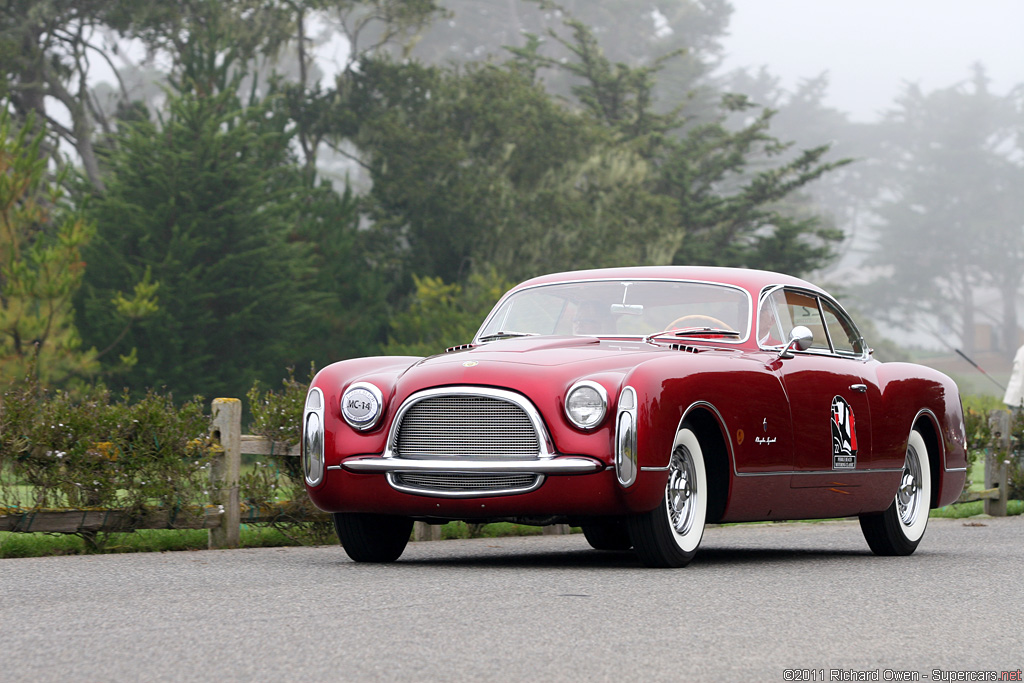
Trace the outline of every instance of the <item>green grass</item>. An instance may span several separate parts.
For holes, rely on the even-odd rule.
[[[446,523],[442,528],[442,539],[463,539],[476,537],[487,538],[493,538],[513,536],[519,536],[538,535],[542,534],[542,527],[523,525],[503,522],[487,524],[478,528],[472,527],[461,521]]]
[[[132,533],[113,533],[106,535],[102,553],[153,552],[205,550],[208,546],[208,532],[204,530],[139,530]],[[24,533],[0,532],[0,559],[86,554],[86,547],[81,537],[67,534]],[[491,538],[514,536],[541,535],[541,527],[504,523],[488,524],[478,528],[459,522],[451,522],[442,527],[442,539]],[[298,545],[295,541],[269,526],[243,524],[240,535],[241,547],[277,547]],[[966,503],[947,506],[931,511],[931,516],[941,518],[969,518],[983,513],[983,501]],[[1012,500],[1008,503],[1008,515],[1024,515],[1024,501]]]
[[[201,530],[140,530],[129,533],[107,533],[102,552],[109,553],[180,551],[208,549],[208,531]],[[83,539],[74,534],[22,533],[0,532],[0,559],[11,558],[85,554],[86,550]],[[271,527],[243,525],[240,536],[242,547],[273,547],[297,544]]]
[[[931,517],[948,518],[966,518],[978,515],[983,514],[984,510],[984,501],[974,501],[966,503],[962,503],[950,505],[932,510],[930,514]],[[1007,506],[1007,515],[1012,516],[1024,514],[1024,501],[1016,500],[1009,500]]]
[[[204,530],[140,530],[130,533],[107,533],[102,553],[151,552],[204,550],[208,548],[208,532]],[[86,547],[82,538],[69,534],[24,533],[0,532],[0,559],[86,554]],[[481,528],[473,528],[462,522],[451,522],[442,527],[442,539],[460,539],[476,537],[491,538],[542,534],[542,528],[508,523],[487,524]],[[240,533],[241,547],[268,547],[293,546],[297,543],[273,528],[261,525],[243,525]]]

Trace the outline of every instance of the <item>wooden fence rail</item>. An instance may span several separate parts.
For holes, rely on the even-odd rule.
[[[299,456],[300,447],[255,436],[241,434],[241,401],[233,398],[213,399],[211,437],[216,445],[211,464],[211,502],[205,506],[190,506],[172,510],[156,509],[133,515],[119,510],[88,509],[80,510],[39,510],[25,512],[0,508],[0,531],[69,533],[130,531],[137,529],[208,529],[210,549],[239,547],[241,523],[268,522],[283,518],[302,519],[330,519],[325,513],[310,512],[309,507],[292,502],[254,507],[241,503],[239,483],[241,454]],[[960,501],[984,500],[984,513],[994,516],[1005,516],[1007,512],[1008,488],[1008,466],[1012,450],[1010,435],[1010,414],[1006,411],[995,410],[990,413],[993,442],[986,452],[984,490],[965,492]],[[417,522],[414,526],[414,540],[441,540],[441,526]],[[568,533],[567,524],[543,528],[546,534]]]
[[[309,505],[287,502],[271,505],[251,506],[241,501],[239,484],[242,455],[275,455],[300,456],[300,448],[258,436],[241,434],[241,401],[233,398],[213,399],[211,434],[215,447],[211,460],[211,489],[210,504],[203,506],[184,506],[174,510],[158,509],[146,510],[140,513],[129,513],[122,510],[90,509],[64,510],[51,509],[26,511],[0,508],[0,531],[66,533],[95,532],[123,532],[141,529],[208,529],[208,545],[211,549],[237,547],[240,542],[240,528],[243,523],[264,523],[281,519],[330,520],[329,514],[309,510]],[[418,540],[440,540],[442,527],[418,522],[414,525],[414,537]]]
[[[310,513],[308,506],[289,502],[273,505],[251,506],[241,502],[239,485],[241,454],[299,456],[299,448],[260,437],[241,434],[241,401],[231,398],[221,398],[213,400],[211,435],[215,447],[211,460],[211,489],[210,504],[203,506],[192,505],[174,509],[150,509],[134,513],[118,510],[94,509],[62,510],[32,510],[0,509],[0,531],[67,533],[94,532],[121,532],[142,529],[208,529],[210,548],[238,547],[240,539],[240,527],[242,523],[270,522],[283,517],[310,519],[314,518],[329,519],[325,513]]]

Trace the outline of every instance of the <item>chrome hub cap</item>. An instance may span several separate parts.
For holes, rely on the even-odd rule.
[[[676,533],[684,536],[690,531],[695,513],[694,499],[697,494],[696,487],[697,478],[694,466],[688,450],[684,446],[680,446],[673,452],[670,467],[670,474],[667,484],[667,501],[670,520]]]
[[[910,526],[917,518],[922,504],[921,487],[920,489],[921,478],[920,461],[915,450],[911,447],[908,451],[905,461],[901,484],[896,497],[896,501],[901,521],[905,526]]]

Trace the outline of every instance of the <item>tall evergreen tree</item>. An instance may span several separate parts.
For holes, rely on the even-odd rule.
[[[826,144],[796,153],[770,133],[772,110],[757,111],[742,97],[725,97],[718,121],[691,126],[684,108],[658,112],[653,94],[661,63],[636,68],[609,61],[589,28],[569,19],[574,37],[565,46],[572,59],[564,62],[542,55],[536,42],[514,52],[514,58],[504,64],[445,69],[368,60],[345,93],[355,141],[374,181],[366,203],[379,229],[386,230],[405,251],[412,272],[459,281],[475,269],[493,266],[511,280],[551,270],[643,263],[697,263],[771,268],[803,274],[827,261],[840,235],[812,215],[787,214],[779,201],[844,162],[823,162]],[[574,103],[567,105],[548,94],[536,75],[541,67],[565,69],[575,78]],[[745,111],[754,120],[737,132],[725,126],[725,116],[737,111]]]
[[[1024,200],[1019,190],[1024,182],[1024,167],[1019,98],[1013,92],[1004,96],[990,91],[984,70],[978,66],[969,82],[928,92],[910,85],[880,127],[884,145],[881,169],[886,185],[878,196],[878,240],[871,262],[886,269],[869,294],[878,309],[887,311],[898,323],[910,323],[922,312],[938,323],[940,334],[959,339],[963,349],[973,350],[979,291],[990,286],[1002,296],[1002,350],[1010,357],[1018,346],[1017,300],[1024,273]]]
[[[285,120],[266,105],[242,106],[231,86],[212,93],[194,88],[198,84],[186,80],[180,92],[169,93],[166,114],[159,125],[145,119],[124,127],[106,161],[107,190],[91,199],[88,213],[99,227],[98,239],[86,251],[90,264],[79,305],[85,338],[92,344],[111,337],[117,325],[111,306],[115,293],[149,277],[158,284],[159,311],[136,324],[113,350],[122,354],[132,347],[138,348],[138,363],[131,370],[116,374],[114,379],[136,390],[166,387],[182,398],[195,394],[241,396],[256,378],[272,383],[288,364],[305,360],[299,357],[308,322],[316,319],[324,296],[308,289],[313,280],[309,245],[296,237],[310,191],[291,155]]]

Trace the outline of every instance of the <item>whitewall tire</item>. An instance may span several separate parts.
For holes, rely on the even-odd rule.
[[[930,459],[926,443],[920,433],[915,429],[910,434],[901,481],[893,502],[887,510],[881,513],[860,516],[860,524],[867,543],[876,555],[908,555],[914,552],[924,535],[928,521],[932,490]]]
[[[696,435],[685,423],[676,434],[671,451],[665,494],[660,505],[650,512],[630,517],[628,521],[633,545],[642,562],[648,567],[682,567],[687,565],[695,556],[703,535],[708,507],[708,483],[703,451]]]

